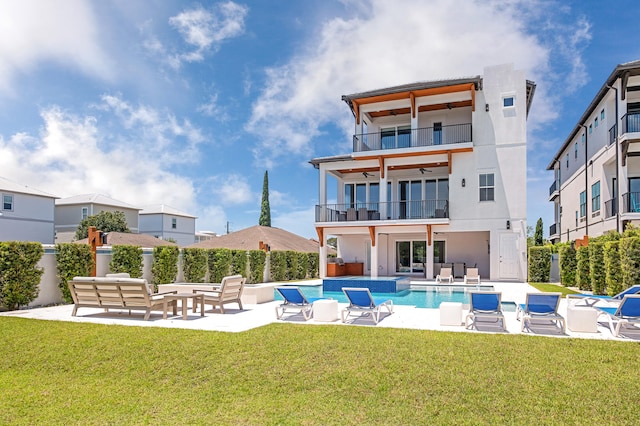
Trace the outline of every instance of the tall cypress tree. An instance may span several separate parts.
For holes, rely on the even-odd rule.
[[[269,199],[268,178],[268,171],[265,171],[263,185],[263,189],[261,207],[261,212],[259,220],[259,225],[271,227],[271,220]]]
[[[542,218],[539,218],[536,224],[535,235],[534,233],[535,246],[539,246],[543,245],[543,223]]]

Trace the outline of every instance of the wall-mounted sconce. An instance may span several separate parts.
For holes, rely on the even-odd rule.
[[[490,108],[489,109],[489,105],[487,102],[485,105],[485,111],[488,112],[489,112]]]
[[[466,185],[465,177],[464,179],[463,177],[461,183],[462,187],[465,187]]]
[[[508,231],[511,227],[511,225],[510,220],[507,220],[506,223],[506,228]]]

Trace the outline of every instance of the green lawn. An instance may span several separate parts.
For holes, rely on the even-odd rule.
[[[546,283],[528,283],[533,287],[542,292],[561,292],[564,297],[567,294],[576,294],[579,293],[569,288],[565,287],[561,285]]]
[[[0,318],[0,424],[340,424],[549,424],[637,424],[640,420],[640,378],[637,374],[640,347],[637,342],[604,341],[528,336],[406,330],[350,326],[274,324],[247,332],[233,333]]]

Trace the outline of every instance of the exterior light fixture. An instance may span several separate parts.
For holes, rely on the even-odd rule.
[[[489,105],[487,102],[485,105],[485,111],[488,112],[489,112],[490,108],[489,109]]]
[[[511,225],[510,220],[507,220],[506,223],[506,228],[508,231],[511,227]]]
[[[462,187],[465,187],[466,185],[466,183],[465,178],[462,178],[462,182],[461,183]]]

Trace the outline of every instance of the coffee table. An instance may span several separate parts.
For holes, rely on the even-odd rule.
[[[193,304],[193,308],[194,312],[197,312],[196,308],[198,303],[200,304],[201,316],[204,316],[205,309],[204,308],[204,294],[192,293],[176,293],[174,294],[170,294],[164,295],[163,300],[163,319],[167,319],[167,311],[169,306],[169,302],[172,301],[180,302],[182,306],[182,316],[183,320],[187,320],[187,314],[188,308],[187,304],[189,299],[191,299]]]

